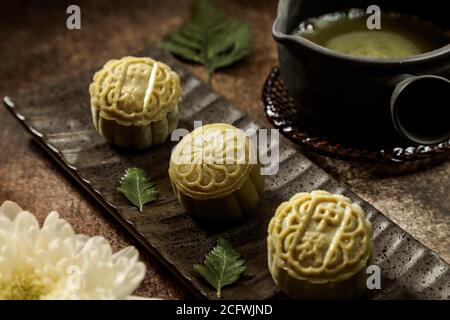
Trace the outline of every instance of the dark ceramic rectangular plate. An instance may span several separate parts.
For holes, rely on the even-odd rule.
[[[248,262],[245,276],[236,283],[223,289],[223,297],[230,299],[265,299],[282,297],[272,281],[267,267],[266,246],[266,228],[276,206],[295,192],[323,189],[333,193],[342,193],[363,207],[374,226],[375,263],[380,266],[382,274],[382,289],[370,291],[365,298],[376,299],[407,298],[411,299],[450,298],[450,268],[437,254],[428,249],[374,208],[337,182],[305,157],[290,143],[285,140],[280,140],[280,169],[277,175],[267,177],[265,194],[257,213],[235,225],[224,230],[211,230],[197,224],[185,214],[172,193],[167,171],[172,142],[141,152],[127,152],[117,149],[106,143],[96,132],[91,122],[88,88],[93,72],[88,72],[44,90],[19,94],[17,97],[5,98],[5,105],[31,135],[53,158],[63,168],[105,208],[114,218],[124,226],[156,257],[198,297],[215,299],[214,291],[193,271],[192,265],[203,260],[204,255],[214,246],[219,235],[229,240]],[[145,53],[172,66],[181,76],[185,93],[182,105],[182,119],[179,126],[192,130],[194,120],[201,120],[205,123],[226,122],[244,129],[258,127],[222,97],[192,75],[168,54],[158,49],[150,48]],[[119,179],[129,166],[139,166],[149,171],[160,193],[159,201],[145,206],[144,213],[139,213],[116,189]]]

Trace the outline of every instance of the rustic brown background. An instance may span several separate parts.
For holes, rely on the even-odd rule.
[[[63,78],[103,64],[108,59],[134,53],[159,40],[166,32],[175,28],[189,15],[192,1],[183,0],[143,1],[29,1],[3,1],[0,5],[0,96],[13,95],[18,91],[55,83]],[[80,190],[30,138],[2,106],[0,110],[0,202],[8,199],[18,202],[22,207],[36,213],[41,221],[50,210],[57,210],[80,233],[91,235],[99,234],[111,241],[116,250],[130,244],[137,246],[148,269],[146,278],[136,293],[144,296],[166,298],[191,298],[190,294],[156,261],[151,257],[116,223],[84,191]],[[404,174],[389,174],[369,169],[364,165],[311,155],[310,157],[338,180],[349,185],[352,190],[386,214],[403,228],[450,262],[450,161],[414,173]],[[227,14],[246,20],[252,25],[253,37],[253,51],[248,58],[234,67],[219,73],[213,78],[213,87],[259,122],[266,123],[260,101],[261,88],[268,73],[277,63],[276,48],[270,33],[276,10],[276,0],[229,0],[216,2]],[[65,26],[67,5],[74,3],[80,5],[82,12],[82,30],[68,31]],[[189,66],[193,73],[203,78],[202,68]]]

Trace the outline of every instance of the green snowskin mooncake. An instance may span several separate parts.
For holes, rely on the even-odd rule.
[[[167,65],[149,58],[125,57],[118,60],[114,59],[107,62],[102,69],[95,74],[89,89],[91,100],[91,108],[94,125],[99,133],[109,142],[121,147],[141,149],[163,143],[178,124],[179,114],[179,106],[182,94],[179,76]]]
[[[238,219],[258,204],[264,185],[264,180],[260,173],[260,166],[258,162],[257,151],[248,136],[241,130],[229,124],[218,123],[203,126],[196,129],[182,139],[172,152],[169,169],[169,173],[174,191],[179,201],[186,211],[194,217],[211,222],[226,222]]]
[[[334,195],[324,191],[314,191],[310,193],[298,193],[278,207],[269,225],[267,242],[268,246],[268,264],[273,280],[280,289],[292,299],[349,299],[358,297],[365,291],[367,275],[366,268],[371,262],[373,252],[372,241],[372,227],[361,207],[352,203],[350,199],[341,195]]]

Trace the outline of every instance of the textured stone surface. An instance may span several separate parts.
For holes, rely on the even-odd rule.
[[[44,1],[34,2],[18,1],[0,4],[0,43],[2,43],[0,73],[0,95],[14,95],[19,90],[26,90],[44,84],[53,84],[66,77],[102,64],[110,58],[131,54],[160,39],[164,33],[176,27],[189,15],[190,1],[180,0],[160,1],[78,1],[82,11],[82,29],[78,31],[68,31],[65,26],[67,1]],[[72,223],[76,231],[90,235],[99,234],[111,241],[115,249],[130,245],[140,246],[119,226],[84,192],[75,186],[69,177],[60,170],[38,146],[34,144],[19,125],[4,109],[0,107],[0,202],[8,199],[16,201],[23,207],[38,214],[41,221],[50,210],[58,210],[65,219]],[[372,172],[362,165],[315,156],[310,157],[340,181],[348,184],[352,190],[386,214],[403,228],[450,262],[450,162],[416,173],[397,175],[389,175]],[[261,89],[268,72],[277,62],[275,45],[271,39],[270,31],[276,8],[276,0],[228,0],[218,4],[229,14],[251,22],[254,36],[252,55],[231,69],[219,72],[213,79],[214,88],[257,120],[266,123],[260,102]],[[191,295],[153,258],[144,253],[142,257],[148,268],[147,277],[136,294],[166,298],[187,298]],[[191,65],[191,72],[203,78],[202,69]]]

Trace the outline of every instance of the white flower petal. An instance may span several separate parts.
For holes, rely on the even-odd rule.
[[[23,211],[18,213],[13,222],[13,225],[15,234],[19,235],[29,235],[38,231],[39,229],[39,224],[37,220],[34,215],[27,211]]]
[[[14,220],[16,216],[19,212],[23,211],[21,207],[19,206],[14,202],[7,200],[3,202],[3,203],[0,207],[0,216],[4,215],[4,216],[8,218],[12,221]]]
[[[5,202],[0,208],[0,299],[19,298],[48,299],[126,299],[138,287],[145,275],[146,269],[144,264],[138,260],[138,251],[131,246],[113,254],[110,243],[102,237],[96,236],[91,238],[87,236],[75,234],[71,226],[64,220],[60,218],[58,212],[51,212],[40,229],[37,219],[30,213],[22,210],[15,204],[11,202]]]
[[[70,224],[69,224],[64,220],[60,218],[58,212],[52,211],[47,217],[44,222],[42,229],[43,233],[44,231],[50,239],[55,238],[61,238],[72,237],[74,236],[74,232]]]

